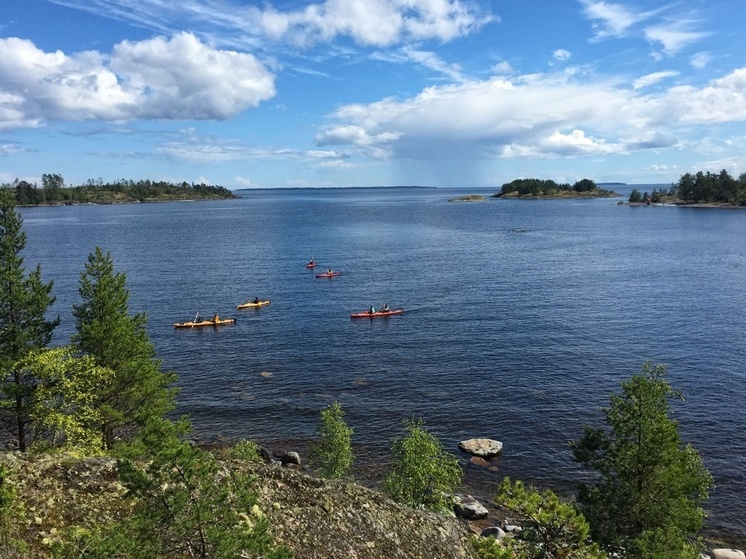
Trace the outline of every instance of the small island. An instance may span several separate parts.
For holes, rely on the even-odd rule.
[[[481,195],[475,194],[469,194],[471,195],[460,196],[462,197],[453,198],[449,199],[449,202],[473,202],[486,201],[487,199],[486,197]]]
[[[746,207],[746,173],[742,173],[737,180],[724,169],[719,173],[704,172],[700,171],[695,174],[687,173],[682,175],[677,184],[672,184],[670,188],[653,189],[650,193],[646,191],[642,193],[635,187],[628,198],[629,205],[672,205],[696,207],[706,207],[741,208]]]
[[[136,181],[121,179],[111,183],[105,183],[100,179],[96,180],[90,179],[81,185],[67,185],[60,174],[43,174],[41,188],[35,183],[17,179],[11,184],[1,184],[0,188],[15,191],[15,203],[20,206],[102,204],[178,201],[214,200],[239,198],[230,189],[220,186],[182,182],[178,184],[162,181],[140,180]]]
[[[503,184],[500,192],[491,196],[496,198],[501,197],[509,198],[532,199],[577,198],[603,198],[620,197],[620,194],[613,191],[599,188],[593,180],[587,179],[580,180],[571,185],[567,183],[559,184],[552,180],[532,179],[517,179],[509,183]]]

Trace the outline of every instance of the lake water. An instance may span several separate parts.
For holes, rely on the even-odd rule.
[[[392,439],[402,433],[402,419],[419,416],[454,454],[459,439],[484,436],[504,441],[504,455],[494,462],[498,473],[466,464],[467,481],[489,494],[505,474],[570,493],[585,474],[573,463],[567,442],[581,437],[583,424],[602,425],[601,405],[647,360],[668,365],[669,380],[687,399],[674,407],[683,437],[700,451],[717,484],[708,504],[708,528],[746,543],[746,413],[742,399],[746,377],[746,211],[617,205],[618,199],[524,201],[493,199],[480,203],[448,203],[449,197],[494,191],[430,189],[306,189],[241,191],[242,199],[231,201],[21,209],[29,242],[25,254],[27,271],[40,262],[45,279],[55,279],[56,311],[63,318],[55,342],[65,343],[75,328],[71,312],[86,258],[96,245],[111,252],[117,270],[127,274],[131,310],[147,312],[149,332],[165,367],[177,371],[181,390],[179,410],[190,415],[197,435],[269,441],[306,441],[313,436],[320,410],[335,399],[343,404],[354,439],[359,469],[384,465]],[[173,323],[190,319],[198,312],[238,318],[236,326],[195,331],[174,330]],[[385,303],[406,309],[404,315],[377,320],[350,320],[349,313]],[[311,258],[344,274],[332,279],[318,279],[303,265]],[[235,304],[257,297],[271,299],[270,307],[237,312]]]

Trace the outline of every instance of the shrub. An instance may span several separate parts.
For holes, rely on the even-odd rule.
[[[439,440],[426,430],[422,420],[412,419],[404,421],[404,427],[408,434],[395,440],[392,447],[394,461],[393,468],[385,480],[386,489],[395,501],[415,507],[422,507],[437,511],[451,510],[452,504],[451,494],[460,485],[462,473],[457,457],[443,450]]]
[[[340,478],[346,475],[353,461],[354,457],[351,448],[351,437],[354,431],[347,426],[343,418],[344,413],[339,402],[334,402],[321,411],[321,422],[316,431],[321,440],[311,448],[310,454],[312,462],[321,476],[327,478]]]

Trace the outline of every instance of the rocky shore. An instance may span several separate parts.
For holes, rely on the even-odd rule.
[[[271,452],[264,450],[264,463],[243,464],[257,477],[255,487],[262,510],[270,519],[272,533],[278,542],[290,547],[298,559],[320,559],[343,557],[363,559],[477,559],[470,540],[475,535],[504,535],[520,530],[521,519],[496,506],[491,495],[469,494],[468,481],[456,496],[452,516],[414,509],[395,503],[377,488],[368,486],[362,481],[324,480],[313,475],[303,464],[303,452],[280,450]],[[110,458],[79,458],[63,455],[26,456],[16,452],[0,453],[0,463],[10,466],[11,477],[26,510],[27,522],[22,535],[37,557],[47,557],[45,550],[71,526],[89,526],[95,523],[116,522],[129,509],[118,479],[115,460]],[[485,439],[475,439],[472,446],[463,444],[465,468],[489,469],[494,466],[490,460],[501,450]],[[710,557],[714,559],[746,559],[741,551],[722,541],[709,541]]]

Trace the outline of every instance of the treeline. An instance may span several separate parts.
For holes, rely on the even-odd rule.
[[[511,182],[502,185],[500,195],[504,195],[514,193],[518,196],[524,196],[528,195],[539,196],[550,196],[565,193],[585,193],[597,191],[601,191],[593,180],[587,179],[583,179],[576,182],[572,185],[568,183],[558,183],[552,180],[533,179],[517,179]]]
[[[235,198],[233,192],[224,187],[201,183],[197,184],[184,182],[176,184],[165,181],[135,180],[120,179],[114,182],[105,182],[101,179],[89,179],[82,185],[66,185],[62,175],[44,173],[41,187],[35,183],[17,179],[11,184],[2,184],[3,188],[13,190],[15,194],[15,203],[21,206],[51,204],[74,204],[97,203],[95,204],[173,200],[189,200]]]
[[[713,204],[726,204],[736,206],[746,206],[746,173],[742,173],[737,180],[732,176],[724,169],[718,173],[700,171],[694,174],[688,173],[682,175],[678,182],[671,185],[670,189],[653,190],[650,194],[648,192],[640,193],[636,188],[630,193],[629,202],[634,203],[657,203],[664,202],[686,204],[706,203]]]

